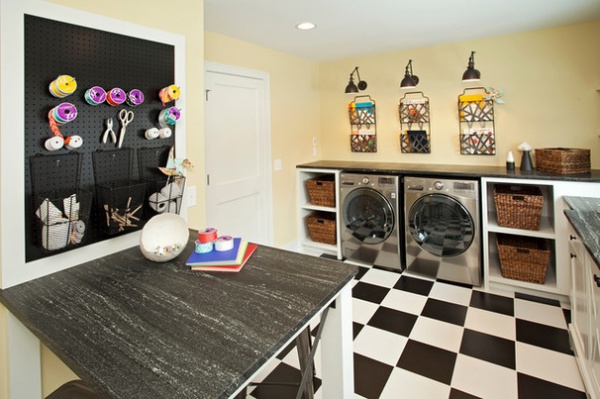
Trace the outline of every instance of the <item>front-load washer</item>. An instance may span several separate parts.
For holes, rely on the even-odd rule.
[[[482,274],[482,257],[479,194],[479,182],[474,180],[442,179],[414,177],[405,177],[404,182],[406,271],[445,280],[477,286],[481,286]]]
[[[400,252],[401,248],[400,241],[401,228],[399,223],[398,206],[398,198],[399,180],[398,176],[349,173],[340,173],[341,239],[342,256],[347,259],[389,269],[401,270]]]

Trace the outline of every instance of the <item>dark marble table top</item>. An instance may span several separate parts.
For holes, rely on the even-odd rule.
[[[9,310],[78,375],[106,397],[128,399],[147,398],[228,398],[332,300],[357,272],[357,267],[331,260],[307,256],[260,245],[239,273],[193,272],[184,265],[193,248],[193,240],[198,233],[192,231],[188,245],[182,255],[170,262],[154,263],[147,261],[137,247],[132,248],[0,291],[0,300]]]
[[[564,181],[600,182],[600,170],[591,170],[589,174],[561,175],[534,170],[530,172],[521,172],[518,167],[513,171],[507,171],[505,167],[473,165],[453,165],[418,163],[349,161],[322,160],[298,165],[297,168],[304,169],[308,168],[341,170],[358,173],[389,174],[445,177],[479,178],[483,177],[529,179]]]
[[[563,198],[570,208],[564,211],[569,221],[580,237],[585,247],[595,261],[599,269],[600,267],[600,213],[597,212],[597,208],[600,204],[600,198],[564,196]]]

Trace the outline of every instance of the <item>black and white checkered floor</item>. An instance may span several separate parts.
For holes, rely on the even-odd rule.
[[[569,308],[558,301],[518,294],[512,295],[492,294],[468,287],[410,276],[375,268],[361,267],[353,288],[354,359],[355,399],[362,398],[459,399],[482,398],[556,399],[587,398],[569,342],[567,323],[570,317]],[[288,347],[259,377],[258,381],[300,381],[297,352]],[[295,397],[295,388],[268,385],[249,389],[247,398],[266,399],[286,399]],[[326,399],[317,390],[315,398]]]

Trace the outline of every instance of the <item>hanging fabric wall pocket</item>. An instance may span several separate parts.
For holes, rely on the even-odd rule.
[[[490,92],[482,87],[466,88],[458,98],[458,111],[460,135],[460,150],[463,155],[496,155],[496,144],[494,122],[494,101]]]
[[[376,129],[376,124],[375,101],[369,96],[357,96],[348,106],[349,117],[351,126],[350,145],[352,152],[377,152]]]
[[[424,96],[422,92],[407,92],[400,101],[399,106],[399,117],[401,126],[400,145],[402,153],[431,153],[430,136],[430,107],[429,98]]]

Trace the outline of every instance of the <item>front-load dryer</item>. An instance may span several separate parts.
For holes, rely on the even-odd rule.
[[[477,286],[481,285],[482,266],[481,234],[479,202],[479,182],[474,180],[443,179],[414,177],[404,177],[405,217],[406,271],[445,280]]]
[[[399,180],[398,176],[348,173],[341,173],[340,177],[341,231],[341,242],[342,254],[344,258],[384,268],[397,270],[401,270],[400,251],[400,227],[398,211],[398,198]]]

